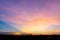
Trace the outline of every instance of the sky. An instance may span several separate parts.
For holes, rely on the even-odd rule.
[[[44,34],[42,33],[47,34],[51,34],[49,33],[53,34],[56,33],[60,33],[60,0],[0,0],[0,32],[15,32],[24,33],[37,34],[41,34],[39,33]]]

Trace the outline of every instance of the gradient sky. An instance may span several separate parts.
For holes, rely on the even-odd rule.
[[[37,34],[42,33],[44,32],[45,34],[47,32],[52,33],[56,32],[60,33],[60,0],[0,0],[0,31],[4,31],[5,33],[5,31],[12,32],[20,32],[31,33],[35,34],[33,33],[39,33]]]

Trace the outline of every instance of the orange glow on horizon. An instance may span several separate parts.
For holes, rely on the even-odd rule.
[[[42,34],[51,34],[53,32],[49,33],[51,32],[45,29],[50,25],[55,24],[54,22],[56,22],[52,20],[54,19],[51,20],[47,18],[43,18],[41,19],[36,19],[26,23],[28,25],[24,25],[22,31],[26,33],[30,34],[30,33],[34,35],[36,34],[36,35],[41,33]],[[53,22],[53,23],[52,24],[52,22]]]
[[[20,32],[15,32],[12,34],[16,35],[20,35]]]

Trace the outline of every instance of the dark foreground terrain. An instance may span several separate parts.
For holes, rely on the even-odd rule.
[[[60,35],[0,35],[0,39],[2,40],[3,39],[7,40],[6,39],[10,40],[8,39],[12,40],[16,39],[16,40],[20,39],[24,39],[24,40],[28,39],[29,40],[33,40],[38,39],[39,40],[39,39],[43,40],[48,39],[49,40],[53,40],[51,39],[55,40],[59,39],[60,40]]]

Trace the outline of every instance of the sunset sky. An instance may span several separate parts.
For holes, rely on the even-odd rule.
[[[0,32],[13,32],[26,33],[37,34],[41,34],[39,33],[44,34],[51,34],[49,33],[53,34],[56,33],[60,33],[60,0],[0,0]]]

